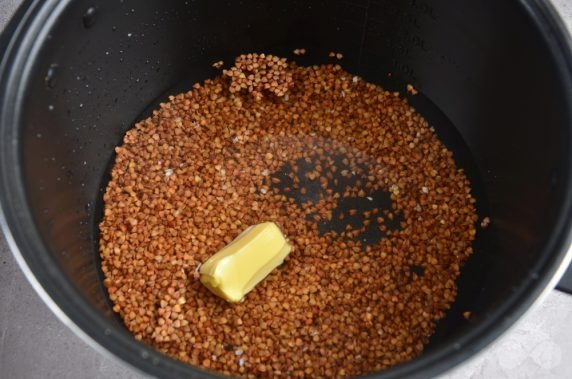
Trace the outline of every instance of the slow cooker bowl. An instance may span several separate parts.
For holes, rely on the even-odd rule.
[[[387,88],[404,92],[405,84],[412,83],[424,96],[410,101],[435,127],[473,183],[479,215],[491,217],[492,225],[478,234],[474,255],[462,270],[457,300],[420,357],[388,370],[370,375],[377,378],[426,377],[438,374],[475,354],[513,324],[545,291],[551,288],[570,260],[571,193],[572,63],[571,45],[564,28],[551,7],[540,0],[468,0],[456,5],[448,1],[333,0],[221,1],[138,1],[30,0],[23,5],[0,41],[5,52],[0,62],[0,191],[2,227],[17,260],[38,292],[63,321],[97,346],[153,376],[175,378],[191,377],[206,378],[218,375],[180,363],[134,340],[111,309],[99,270],[97,225],[101,217],[101,199],[116,147],[127,130],[161,100],[217,73],[210,65],[217,60],[229,61],[244,52],[268,52],[292,58],[292,49],[307,48],[309,55],[296,59],[301,65],[326,63],[329,50],[344,53],[343,68]],[[467,310],[473,312],[469,322],[461,316]]]

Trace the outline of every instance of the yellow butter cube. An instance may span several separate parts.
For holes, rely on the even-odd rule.
[[[268,221],[248,228],[239,235],[229,244],[204,263],[200,269],[200,280],[210,291],[230,302],[240,302],[247,293],[251,290],[278,266],[282,263],[292,248],[276,224]]]

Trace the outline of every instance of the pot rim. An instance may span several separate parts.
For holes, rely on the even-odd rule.
[[[11,126],[20,124],[20,109],[25,96],[25,89],[33,62],[49,30],[72,0],[26,0],[3,34],[5,53],[0,63],[0,224],[13,255],[34,289],[59,319],[98,351],[121,360],[140,370],[157,377],[181,378],[185,377],[218,378],[218,374],[185,364],[167,356],[134,339],[130,333],[117,327],[85,300],[62,273],[50,254],[34,254],[35,251],[48,251],[34,224],[28,204],[21,174],[22,164],[19,150],[18,129]],[[564,273],[572,258],[572,191],[567,192],[556,226],[544,250],[546,259],[536,263],[526,283],[520,286],[505,303],[479,324],[462,334],[456,340],[435,348],[411,361],[378,373],[367,374],[367,378],[433,377],[448,370],[482,350],[510,327],[529,309],[547,295]],[[563,82],[568,84],[563,89],[568,103],[572,105],[572,41],[564,25],[551,4],[541,0],[517,0],[549,46]],[[572,175],[567,175],[567,188],[572,188]],[[572,167],[572,151],[567,158],[567,167]],[[572,106],[567,110],[572,121]]]

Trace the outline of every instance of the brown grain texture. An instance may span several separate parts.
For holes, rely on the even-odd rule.
[[[349,377],[390,367],[418,356],[455,298],[461,266],[471,254],[477,218],[469,182],[427,122],[402,97],[350,75],[337,65],[300,67],[269,55],[239,56],[235,67],[216,78],[194,86],[191,91],[170,97],[150,118],[138,123],[125,136],[123,145],[116,148],[117,156],[106,192],[100,244],[104,282],[116,310],[135,338],[189,364],[244,377]],[[202,287],[196,274],[199,266],[247,227],[265,221],[277,222],[294,247],[289,257],[248,295],[243,303],[229,304]],[[377,190],[390,192],[393,208],[390,212],[377,211],[366,214],[351,211],[352,216],[380,223],[402,214],[401,229],[386,232],[388,237],[366,247],[355,239],[365,228],[350,228],[342,233],[319,233],[318,222],[330,220],[340,198],[368,197]],[[319,200],[299,203],[275,186],[280,184],[277,172],[287,164],[296,172],[299,161],[314,165],[306,181],[322,189]],[[332,190],[341,175],[357,175],[357,184],[340,192]],[[331,157],[341,155],[351,169],[342,174]],[[289,190],[308,196],[311,191],[295,179]],[[411,270],[414,266],[424,268],[421,276]]]

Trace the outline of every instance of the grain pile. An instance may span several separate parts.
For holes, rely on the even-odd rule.
[[[468,180],[425,120],[400,97],[351,75],[336,65],[300,67],[282,60],[260,55],[239,56],[235,67],[185,93],[170,97],[153,115],[128,132],[118,153],[106,193],[100,245],[105,284],[115,308],[135,337],[184,362],[229,374],[250,377],[347,377],[384,369],[419,355],[432,332],[457,295],[455,282],[462,264],[471,254],[477,218]],[[255,288],[241,304],[229,304],[209,292],[197,279],[197,267],[249,226],[265,221],[275,221],[295,247],[286,262]],[[355,199],[367,201],[379,193],[388,193],[392,203],[389,209],[373,206],[370,210],[340,209],[340,202]],[[366,245],[360,235],[375,227],[385,237]],[[337,229],[328,225],[352,219],[360,221]],[[260,74],[256,65],[266,67]],[[398,227],[388,226],[393,219]]]
[[[236,93],[245,90],[257,100],[261,100],[265,91],[280,97],[284,96],[292,85],[292,72],[288,68],[285,58],[280,58],[276,56],[263,54],[248,54],[239,56],[236,60],[234,65],[231,69],[223,71],[223,74],[231,79],[228,89],[229,93]]]

